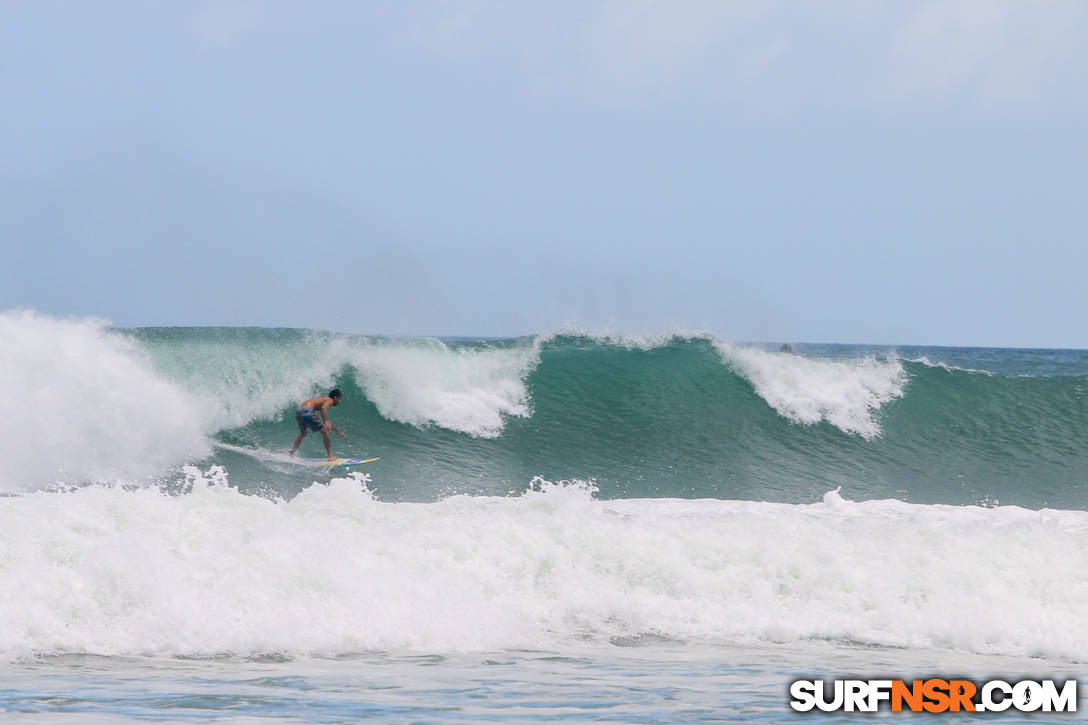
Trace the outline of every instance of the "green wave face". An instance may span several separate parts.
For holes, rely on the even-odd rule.
[[[524,491],[532,479],[593,481],[600,497],[715,498],[809,503],[840,485],[851,498],[896,498],[919,503],[1016,504],[1034,507],[1086,508],[1088,417],[1084,353],[973,350],[872,350],[842,346],[801,348],[801,356],[753,346],[729,345],[704,336],[620,341],[576,335],[484,341],[364,338],[293,330],[158,329],[133,331],[161,373],[202,402],[208,434],[223,444],[283,452],[297,435],[292,412],[301,399],[339,386],[346,396],[330,417],[350,438],[332,441],[337,455],[381,456],[368,470],[385,500],[430,500],[455,493],[504,495]],[[314,476],[229,450],[218,450],[208,461],[225,463],[234,484],[288,494],[309,484]],[[318,435],[303,442],[306,456],[323,453]]]

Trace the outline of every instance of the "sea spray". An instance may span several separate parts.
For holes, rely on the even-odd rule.
[[[200,405],[203,426],[209,434],[241,427],[253,421],[278,418],[285,409],[319,392],[328,392],[349,360],[349,343],[345,337],[316,331],[246,328],[147,328],[127,336],[146,351],[160,376],[182,387]]]
[[[750,380],[756,392],[775,410],[792,421],[810,425],[824,420],[846,432],[869,438],[879,436],[880,428],[876,415],[884,404],[903,395],[907,377],[901,363],[894,359],[879,360],[870,357],[848,360],[812,359],[784,352],[771,352],[724,343],[717,343],[723,359]]]
[[[18,491],[34,485],[88,481],[122,480],[131,482],[153,476],[186,460],[206,456],[212,450],[202,423],[200,402],[177,383],[157,375],[142,346],[129,337],[110,331],[104,321],[91,319],[56,319],[28,311],[0,313],[0,395],[9,407],[0,424],[0,491]]]
[[[539,360],[540,342],[535,338],[506,342],[453,343],[432,338],[408,339],[342,335],[317,331],[210,328],[156,328],[138,331],[134,336],[146,345],[161,375],[180,383],[215,413],[209,420],[215,430],[228,429],[276,416],[296,402],[340,384],[345,372],[386,419],[418,426],[435,425],[474,436],[495,437],[501,433],[508,417],[531,415],[525,380]]]
[[[433,339],[356,346],[350,359],[359,373],[359,382],[369,398],[387,419],[418,426],[433,425],[479,437],[491,438],[500,435],[509,416],[528,417],[531,413],[526,378],[539,361],[539,343],[535,339],[528,345],[500,346],[486,344],[453,346],[443,341]]]

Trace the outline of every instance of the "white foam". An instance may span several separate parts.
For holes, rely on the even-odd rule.
[[[838,360],[812,358],[780,352],[773,352],[718,342],[717,346],[724,361],[751,382],[757,394],[780,414],[797,423],[810,424],[825,421],[848,433],[870,438],[878,436],[881,430],[874,414],[886,403],[903,395],[908,380],[902,365],[897,359],[879,360],[872,358]]]
[[[418,426],[434,425],[480,437],[496,437],[503,431],[506,416],[526,417],[530,415],[530,401],[525,379],[539,361],[539,341],[516,347],[451,345],[433,338],[382,343],[354,348],[351,358],[367,396],[387,419]]]
[[[906,361],[921,364],[927,367],[941,369],[950,372],[962,372],[985,375],[991,377],[995,377],[996,373],[980,369],[965,368],[952,365],[939,361],[933,362],[926,356],[920,356],[913,358],[907,358]]]
[[[914,505],[893,501],[850,502],[834,491],[810,506],[711,500],[593,500],[590,485],[543,483],[515,498],[457,496],[435,503],[381,503],[359,479],[343,478],[311,487],[289,502],[244,495],[229,487],[222,470],[191,471],[185,495],[101,487],[0,499],[0,661],[52,653],[193,655],[269,653],[330,655],[362,651],[489,651],[508,648],[551,649],[647,634],[693,642],[792,642],[816,638],[900,647],[1078,658],[1088,649],[1088,512]]]
[[[678,340],[714,340],[713,335],[705,330],[679,325],[674,325],[655,331],[646,331],[640,332],[603,327],[589,328],[569,321],[556,332],[541,337],[547,342],[559,336],[585,337],[603,345],[621,347],[626,349],[647,351],[666,346]]]
[[[0,397],[8,407],[0,422],[0,490],[18,490],[30,485],[85,481],[130,480],[150,475],[195,456],[205,455],[211,450],[202,432],[199,404],[177,386],[157,375],[147,358],[132,341],[110,331],[102,320],[58,319],[28,311],[0,312]]]

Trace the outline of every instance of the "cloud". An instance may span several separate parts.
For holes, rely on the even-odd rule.
[[[664,91],[676,86],[703,85],[709,72],[725,70],[727,78],[718,77],[718,82],[734,80],[743,73],[742,69],[766,54],[766,49],[781,40],[765,34],[757,43],[748,42],[747,30],[756,25],[771,11],[775,4],[720,2],[665,3],[642,0],[634,2],[605,2],[583,36],[582,49],[591,80],[597,84],[596,92],[622,97]],[[725,57],[729,63],[719,63]]]
[[[1046,3],[982,0],[957,0],[953,2],[932,0],[919,5],[914,13],[893,29],[887,62],[888,85],[900,93],[936,99],[971,96],[990,104],[1014,104],[1043,100],[1048,96],[1077,90],[1082,85],[1081,78],[1087,57],[1082,41],[1088,28],[1088,4],[1075,0],[1056,0]]]
[[[201,44],[205,47],[225,48],[231,46],[240,37],[254,28],[258,17],[258,12],[255,4],[244,2],[208,2],[198,11],[193,22],[193,29]]]
[[[898,108],[970,102],[1011,108],[1075,98],[1083,102],[1086,94],[1080,76],[1088,58],[1088,48],[1078,40],[1088,35],[1088,4],[1077,0],[1055,0],[1042,4],[1012,0],[922,0],[910,3],[846,0],[745,2],[737,0],[691,0],[675,3],[646,0],[611,0],[535,6],[480,0],[434,5],[419,26],[415,41],[454,60],[484,56],[517,65],[532,87],[578,92],[591,102],[612,105],[651,103],[672,97],[704,96],[755,105],[791,106],[815,99],[864,107]]]

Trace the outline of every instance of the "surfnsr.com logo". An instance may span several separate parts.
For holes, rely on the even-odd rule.
[[[1054,680],[1023,680],[1011,683],[1003,680],[993,680],[981,683],[960,679],[931,678],[926,680],[856,679],[839,679],[828,682],[821,680],[796,680],[789,687],[790,705],[795,711],[804,712],[814,711],[877,712],[885,706],[893,712],[1003,712],[1011,709],[1021,712],[1077,712],[1077,680],[1066,680],[1060,684]]]

